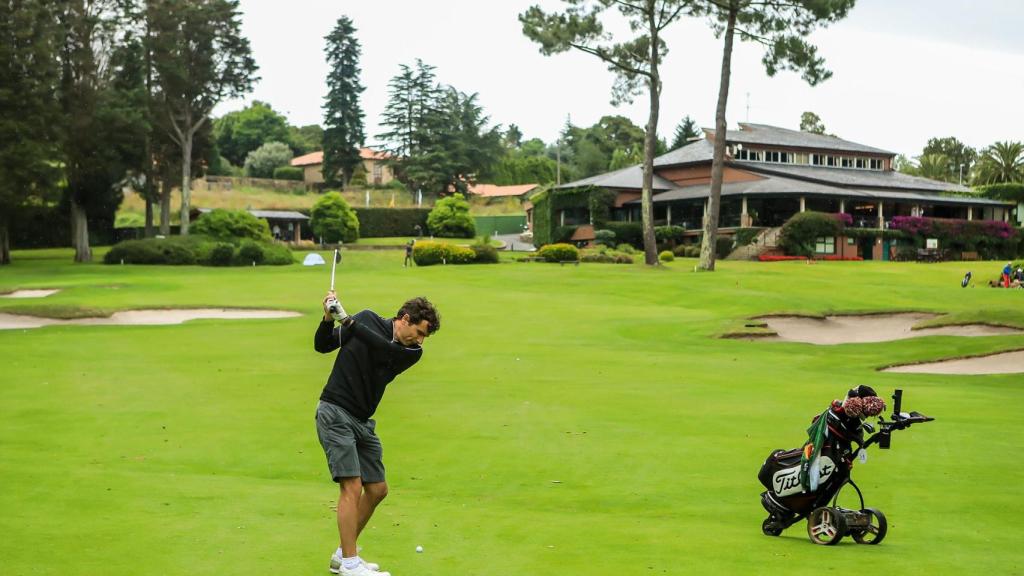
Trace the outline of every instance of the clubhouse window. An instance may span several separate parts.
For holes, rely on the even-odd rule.
[[[735,151],[734,157],[738,160],[773,163],[820,166],[837,167],[855,169],[883,170],[883,164],[881,159],[851,156],[842,156],[818,153],[793,152],[778,150],[752,150],[740,148]]]
[[[815,245],[815,252],[822,254],[835,254],[835,237],[817,237]]]

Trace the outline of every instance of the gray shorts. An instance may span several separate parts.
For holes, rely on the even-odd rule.
[[[336,482],[348,477],[360,477],[363,483],[385,482],[385,469],[382,461],[383,451],[381,441],[375,433],[375,422],[372,418],[364,421],[355,418],[342,408],[329,402],[320,401],[316,413],[316,426],[319,439],[324,451],[332,478]]]

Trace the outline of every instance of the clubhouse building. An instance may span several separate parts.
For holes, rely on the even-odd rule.
[[[722,234],[734,233],[738,228],[759,227],[776,229],[798,212],[813,211],[849,214],[855,228],[885,230],[895,216],[914,216],[949,219],[1010,221],[1015,204],[972,196],[969,188],[955,184],[911,176],[893,170],[895,153],[833,137],[753,123],[739,123],[740,129],[726,133],[726,153],[719,223]],[[709,202],[714,131],[705,128],[703,137],[654,159],[653,199],[655,224],[681,226],[691,234],[699,235]],[[591,187],[615,192],[610,217],[613,221],[641,221],[642,166],[638,165],[557,186],[561,190]],[[822,249],[825,253],[857,255],[873,259],[887,259],[891,252],[880,237],[847,242],[835,238],[833,246]],[[577,227],[572,239],[582,244],[594,238],[587,207],[565,208],[551,215],[552,225]]]

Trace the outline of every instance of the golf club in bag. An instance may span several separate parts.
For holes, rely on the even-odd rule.
[[[342,320],[342,308],[338,300],[332,296],[327,302],[327,310],[334,320],[338,321]],[[335,248],[332,260],[332,266],[330,290],[333,294],[335,283],[335,274],[336,264],[339,259],[338,250]]]
[[[764,535],[778,536],[787,528],[806,518],[808,536],[814,544],[835,545],[848,534],[859,544],[880,544],[887,534],[887,520],[880,510],[865,507],[863,494],[850,477],[855,458],[866,461],[866,449],[874,443],[882,449],[890,449],[892,432],[907,428],[916,423],[935,420],[919,412],[901,412],[902,390],[894,390],[892,418],[887,421],[881,413],[885,406],[870,387],[861,386],[851,391],[844,401],[834,401],[828,410],[815,418],[810,429],[811,439],[803,448],[772,451],[760,469],[758,479],[766,489],[761,495],[761,502],[769,516],[761,523]],[[859,509],[848,509],[837,506],[839,493],[847,485],[852,486],[859,497]],[[878,416],[878,430],[863,419],[867,416]],[[865,431],[871,436],[864,440]]]

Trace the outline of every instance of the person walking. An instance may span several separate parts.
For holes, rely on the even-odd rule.
[[[357,538],[388,491],[382,459],[382,444],[375,431],[377,422],[372,418],[389,382],[421,360],[423,341],[440,328],[439,314],[426,298],[416,297],[404,303],[393,318],[386,319],[367,309],[349,317],[339,303],[333,316],[327,303],[336,297],[331,290],[323,300],[324,315],[315,332],[314,349],[323,354],[338,350],[332,370],[322,391],[316,413],[316,429],[332,478],[339,486],[340,491],[337,509],[337,526],[340,544],[331,557],[329,571],[344,576],[391,576],[378,565],[364,560],[358,555]]]

